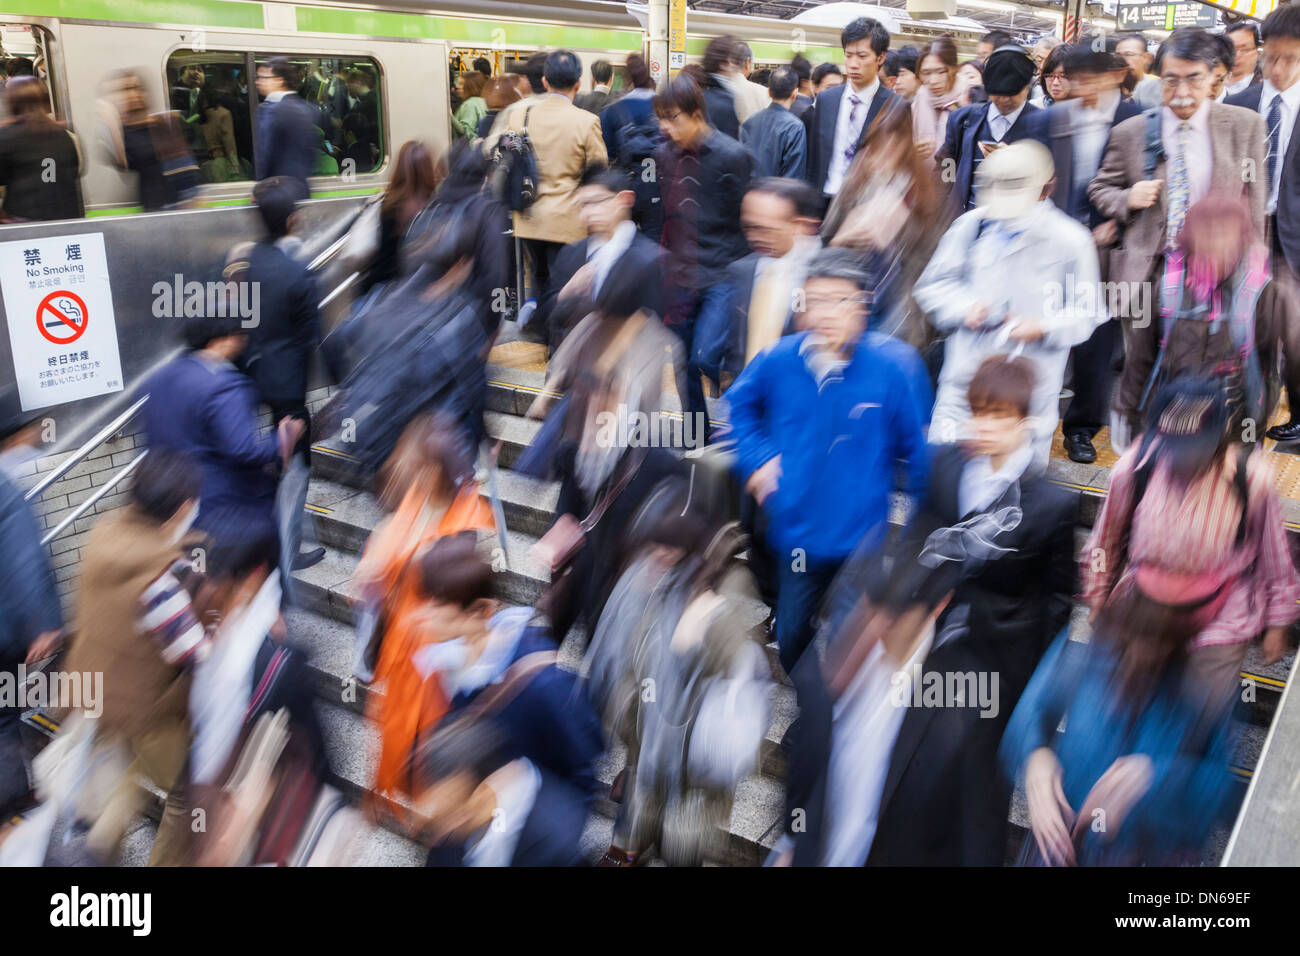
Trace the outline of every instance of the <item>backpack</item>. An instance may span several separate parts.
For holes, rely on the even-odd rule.
[[[643,123],[629,122],[619,128],[617,155],[614,159],[614,165],[629,176],[635,199],[632,212],[632,219],[639,224],[659,200],[658,173],[654,166],[654,158],[657,151],[665,142],[665,138],[657,122],[652,119]]]
[[[522,131],[507,131],[498,139],[492,158],[501,201],[513,212],[522,212],[530,208],[536,198],[540,175],[535,153],[527,132],[527,122],[532,107],[528,106],[525,112]]]

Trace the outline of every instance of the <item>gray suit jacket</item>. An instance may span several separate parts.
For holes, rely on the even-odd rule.
[[[1117,245],[1110,250],[1109,279],[1118,282],[1145,282],[1150,278],[1155,261],[1164,252],[1167,194],[1164,188],[1155,204],[1141,211],[1127,208],[1131,186],[1144,179],[1147,113],[1120,122],[1112,131],[1100,169],[1088,189],[1088,198],[1104,218],[1117,220],[1121,231]],[[1246,197],[1259,235],[1263,239],[1267,194],[1264,122],[1258,114],[1242,108],[1211,102],[1209,120],[1213,161],[1210,191]],[[1166,180],[1166,165],[1162,150],[1152,178]]]

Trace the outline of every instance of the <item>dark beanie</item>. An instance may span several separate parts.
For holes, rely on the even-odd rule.
[[[997,49],[986,58],[983,71],[984,88],[989,95],[1016,95],[1028,86],[1035,72],[1035,65],[1030,56],[1018,47],[1008,46]]]

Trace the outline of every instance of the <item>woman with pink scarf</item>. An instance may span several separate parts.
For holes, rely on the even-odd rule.
[[[966,85],[958,80],[957,50],[952,37],[942,36],[933,41],[919,59],[918,70],[921,85],[912,103],[913,137],[917,151],[927,165],[933,167],[936,153],[944,143],[948,118],[951,112],[965,105]]]

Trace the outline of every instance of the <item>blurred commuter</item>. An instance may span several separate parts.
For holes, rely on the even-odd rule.
[[[1191,206],[1176,248],[1166,254],[1159,286],[1160,308],[1158,321],[1132,331],[1126,362],[1114,400],[1115,411],[1133,434],[1139,433],[1151,400],[1166,383],[1185,376],[1213,379],[1220,388],[1232,431],[1244,442],[1257,441],[1256,433],[1271,417],[1278,393],[1278,350],[1286,330],[1300,322],[1294,286],[1270,273],[1268,250],[1255,233],[1244,201],[1212,194]],[[1294,379],[1288,366],[1286,382]]]
[[[1098,251],[1101,282],[1109,279],[1110,248],[1119,241],[1119,223],[1102,215],[1088,199],[1088,187],[1098,171],[1113,128],[1140,112],[1136,104],[1123,98],[1120,89],[1125,67],[1123,59],[1116,54],[1114,40],[1098,38],[1054,48],[1048,62],[1062,50],[1071,96],[1069,100],[1030,117],[1032,136],[1052,151],[1056,177],[1052,198],[1059,209],[1091,229]],[[1118,318],[1110,318],[1072,351],[1072,397],[1062,423],[1065,451],[1072,461],[1090,463],[1097,460],[1092,438],[1107,424],[1121,334]]]
[[[1267,169],[1264,119],[1243,109],[1207,101],[1209,73],[1218,54],[1214,41],[1201,30],[1179,29],[1164,44],[1161,66],[1165,105],[1159,109],[1160,151],[1149,148],[1154,132],[1147,121],[1136,116],[1118,125],[1112,132],[1101,166],[1087,193],[1099,215],[1117,221],[1123,231],[1123,242],[1110,250],[1109,280],[1135,290],[1157,280],[1166,250],[1175,247],[1189,208],[1211,192],[1247,200],[1254,231],[1265,238],[1265,215],[1269,191],[1265,176],[1241,177],[1242,168]],[[1139,297],[1133,296],[1121,316],[1125,355],[1140,354],[1134,335],[1154,320],[1149,296],[1146,314],[1141,314]],[[1111,444],[1123,449],[1126,436],[1112,428]]]
[[[736,786],[758,766],[760,746],[769,721],[770,668],[745,625],[741,609],[753,595],[746,571],[734,560],[742,542],[734,525],[725,527],[693,502],[689,479],[678,478],[664,483],[646,504],[638,522],[645,527],[603,612],[588,651],[585,665],[592,696],[610,729],[627,747],[626,769],[615,784],[620,807],[611,845],[601,866],[633,865],[655,844],[660,858],[674,865],[699,865],[706,859],[720,859]],[[656,688],[652,701],[642,694],[647,685]]]
[[[921,85],[911,103],[913,131],[917,151],[928,164],[933,165],[935,156],[944,143],[949,117],[964,105],[965,85],[958,82],[957,50],[953,38],[945,36],[933,41],[918,59],[918,76]]]
[[[789,110],[798,118],[802,120],[803,114],[813,105],[813,89],[811,81],[812,65],[810,61],[801,54],[796,54],[792,59],[789,65],[796,75],[798,83],[793,101]]]
[[[1032,832],[1020,859],[1026,865],[1154,866],[1199,865],[1214,829],[1229,820],[1233,780],[1228,768],[1234,745],[1226,700],[1209,694],[1191,679],[1196,609],[1154,598],[1133,586],[1098,615],[1091,640],[1085,644],[1060,635],[1024,693],[1007,730],[1001,750],[1005,772],[1023,777]]]
[[[262,100],[254,119],[256,124],[255,157],[255,178],[291,177],[301,180],[306,189],[309,176],[314,175],[319,137],[314,109],[296,93],[297,71],[286,57],[274,57],[257,67],[257,88]]]
[[[278,420],[275,432],[262,436],[257,421],[257,386],[234,365],[247,346],[250,334],[239,315],[203,316],[186,319],[185,337],[190,349],[152,373],[140,387],[149,398],[142,412],[146,446],[191,455],[200,473],[201,487],[196,527],[218,536],[277,537],[276,496],[278,477],[286,468],[304,430],[303,422],[288,415]]]
[[[812,260],[804,279],[805,331],[783,339],[746,367],[728,393],[732,429],[736,443],[737,473],[766,512],[779,579],[776,625],[781,662],[789,674],[815,631],[812,622],[826,590],[839,567],[865,533],[886,520],[898,458],[907,461],[907,492],[923,493],[929,467],[923,431],[929,404],[918,405],[914,370],[905,367],[866,337],[865,277],[852,252],[828,249]]]
[[[866,143],[855,157],[840,192],[830,206],[822,233],[830,246],[847,248],[859,253],[871,288],[869,327],[921,347],[930,338],[923,318],[911,298],[911,291],[941,235],[936,222],[939,205],[932,176],[921,153],[914,146],[911,120],[901,102],[890,102],[869,128]]]
[[[390,281],[402,274],[401,251],[402,240],[417,215],[431,202],[440,180],[432,152],[423,140],[412,140],[403,144],[399,150],[393,171],[380,205],[378,246],[364,276],[358,285],[358,297],[376,285]]]
[[[453,723],[427,738],[411,756],[415,829],[420,840],[430,847],[427,866],[524,867],[562,867],[582,865],[581,840],[587,821],[587,804],[583,793],[522,757],[512,757],[503,736],[491,722]]]
[[[34,413],[21,413],[16,386],[0,387],[0,539],[6,543],[0,550],[0,678],[14,687],[19,683],[18,667],[50,657],[57,648],[63,625],[63,610],[48,552],[41,542],[41,529],[13,474],[18,465],[35,457],[40,434],[40,418]],[[21,733],[22,708],[8,701],[0,705],[0,802],[0,819],[5,820],[33,802],[26,769],[25,746]]]
[[[702,377],[707,371],[700,365],[696,336],[697,330],[721,327],[731,291],[725,279],[728,267],[748,252],[739,225],[742,199],[752,176],[752,158],[739,142],[712,126],[701,89],[690,76],[679,76],[654,98],[654,108],[670,141],[657,154],[658,179],[665,221],[660,243],[664,251],[668,303],[665,324],[682,339],[687,358],[687,390],[683,410],[709,427]]]
[[[751,77],[753,70],[753,54],[749,44],[738,38],[734,38],[733,56],[729,70],[724,73],[724,80],[732,91],[735,100],[737,121],[742,126],[750,117],[766,108],[769,103],[769,95],[765,85],[755,82]]]
[[[266,231],[259,241],[237,252],[228,272],[259,290],[259,314],[239,363],[256,385],[259,399],[269,408],[273,421],[294,420],[302,423],[302,429],[277,493],[277,514],[281,552],[279,566],[286,599],[293,601],[292,572],[318,563],[325,556],[323,547],[299,554],[310,473],[311,417],[306,404],[312,357],[320,341],[319,292],[312,272],[285,249],[292,235],[301,187],[296,180],[269,179],[256,185],[253,196]]]
[[[592,63],[590,70],[593,85],[591,91],[585,94],[581,94],[575,98],[575,105],[592,113],[599,115],[612,99],[611,84],[613,73],[613,67],[607,60],[601,59]]]
[[[1225,102],[1227,95],[1226,82],[1235,64],[1235,49],[1231,40],[1222,34],[1212,34],[1219,48],[1219,55],[1211,73],[1209,92],[1209,98],[1216,102]]]
[[[1278,661],[1288,648],[1286,629],[1296,619],[1300,580],[1292,564],[1271,469],[1263,456],[1250,454],[1235,430],[1219,383],[1183,377],[1161,388],[1149,407],[1147,431],[1112,469],[1110,491],[1084,552],[1084,598],[1095,615],[1138,588],[1152,599],[1179,607],[1196,624],[1189,662],[1193,675],[1223,699],[1237,686],[1239,669],[1250,642],[1262,633],[1264,660]]]
[[[197,513],[201,476],[188,454],[153,448],[134,473],[127,506],[108,513],[93,526],[83,554],[75,640],[69,655],[70,669],[104,674],[102,713],[94,723],[99,745],[123,747],[131,764],[115,782],[87,836],[87,845],[103,866],[114,862],[120,842],[144,798],[137,776],[144,776],[168,795],[150,857],[150,865],[176,865],[187,862],[190,827],[184,775],[190,748],[189,699],[193,669],[210,651],[210,641],[182,583],[189,569],[187,549],[181,543]]]
[[[1262,83],[1263,79],[1262,63],[1260,61],[1260,28],[1253,20],[1241,20],[1226,26],[1225,35],[1234,46],[1235,55],[1234,64],[1226,85],[1228,96],[1234,96],[1244,92],[1253,85]]]
[[[1030,136],[1032,118],[1039,110],[1027,102],[1028,88],[1034,69],[1033,61],[1017,46],[996,51],[985,61],[983,73],[983,83],[989,103],[973,103],[954,112],[948,118],[944,141],[935,158],[942,164],[951,163],[952,186],[948,206],[955,217],[975,207],[976,201],[974,188],[975,174],[981,163],[996,150]]]
[[[812,846],[799,846],[794,862],[850,865],[1000,865],[1008,839],[1011,781],[999,772],[998,746],[1015,704],[1052,639],[1070,619],[1075,579],[1073,536],[1077,506],[1071,495],[1032,472],[1032,423],[1027,416],[1035,385],[1032,363],[996,355],[986,360],[971,381],[968,403],[976,410],[965,442],[937,450],[927,494],[899,544],[888,547],[896,577],[917,582],[891,595],[890,574],[873,575],[878,558],[868,553],[852,558],[833,595],[824,691],[836,708],[828,740],[825,728],[827,696],[804,694],[810,720],[797,746],[820,750],[826,806],[809,811],[814,823],[824,816],[824,827],[809,827]],[[922,689],[932,682],[935,674],[950,688],[956,675],[973,675],[962,699],[945,699],[941,708],[921,704]],[[917,627],[923,620],[933,621],[932,635]],[[809,784],[794,778],[791,796]]]
[[[405,765],[421,727],[432,727],[448,709],[450,696],[437,686],[430,686],[415,664],[415,654],[429,642],[454,637],[432,627],[425,609],[426,599],[418,559],[437,539],[466,532],[491,532],[495,526],[489,506],[481,498],[474,479],[471,453],[459,424],[446,416],[419,417],[408,426],[388,467],[389,487],[382,489],[382,497],[397,504],[394,511],[373,529],[353,577],[359,597],[355,672],[359,678],[383,683],[385,693],[369,697],[368,712],[380,727],[381,747],[374,785],[377,794],[410,794]]]
[[[230,182],[249,178],[251,167],[241,158],[235,136],[233,115],[230,109],[224,104],[225,96],[214,87],[203,90],[200,100],[200,108],[203,118],[200,128],[205,144],[207,159],[200,167],[206,182]]]
[[[137,174],[138,201],[147,212],[176,207],[195,198],[199,184],[199,170],[188,148],[175,113],[149,114],[143,83],[139,75],[132,71],[121,71],[110,76],[104,83],[104,94],[97,103],[99,151],[117,169]]]
[[[526,211],[514,214],[514,234],[523,240],[531,262],[532,280],[529,296],[537,303],[531,321],[521,309],[521,320],[536,330],[532,334],[536,340],[545,341],[550,324],[544,305],[554,261],[565,244],[581,240],[585,233],[577,201],[578,184],[583,170],[593,163],[606,163],[607,155],[598,117],[572,104],[581,79],[581,62],[571,51],[559,50],[547,55],[543,81],[549,94],[535,102],[523,101],[501,112],[494,135],[510,130],[528,133],[540,172],[535,201]]]
[[[495,597],[497,575],[468,536],[439,539],[418,559],[424,601],[423,612],[432,630],[446,639],[417,651],[415,663],[422,673],[434,673],[451,706],[441,725],[488,720],[500,730],[511,759],[524,758],[591,799],[599,788],[595,764],[605,748],[599,720],[577,675],[558,665],[557,642],[543,622],[535,621],[532,607],[502,607]]]
[[[1297,143],[1294,131],[1300,119],[1300,10],[1279,7],[1263,21],[1263,80],[1248,85],[1226,103],[1255,111],[1265,119],[1267,188],[1266,212],[1274,275],[1292,284],[1300,273],[1300,181],[1296,175],[1293,146]],[[1293,365],[1300,369],[1300,360],[1292,361],[1292,353],[1300,354],[1300,328],[1293,318],[1286,322],[1279,319],[1273,323],[1286,355],[1286,386],[1290,408],[1300,408],[1300,375],[1293,371]],[[1281,442],[1300,440],[1300,417],[1293,411],[1289,422],[1268,429],[1268,437]],[[1228,33],[1230,39],[1242,47],[1253,35],[1252,28]],[[1252,45],[1250,59],[1256,59]]]
[[[1047,197],[1054,173],[1050,153],[1032,139],[997,149],[980,165],[980,206],[958,218],[940,240],[936,252],[912,292],[936,329],[948,335],[930,435],[932,442],[956,442],[968,429],[970,414],[967,395],[972,376],[987,356],[1012,350],[1033,360],[1037,380],[1032,404],[1035,468],[1045,467],[1059,416],[1059,396],[1070,348],[1086,340],[1107,316],[1097,294],[1098,270],[1096,249],[1088,229],[1058,210]]]
[[[1124,93],[1132,99],[1144,110],[1159,106],[1162,101],[1162,81],[1160,76],[1149,73],[1155,58],[1148,50],[1147,41],[1141,34],[1130,33],[1116,35],[1117,51],[1125,61],[1128,67],[1122,89]]]
[[[477,139],[479,126],[489,109],[483,95],[486,80],[476,69],[460,73],[457,82],[457,88],[462,101],[452,117],[452,128],[455,135],[469,141]]]
[[[502,110],[521,99],[517,85],[507,77],[500,76],[489,79],[484,86],[483,95],[487,111],[480,120],[476,132],[476,137],[482,139],[488,136],[495,123],[497,117]]]
[[[781,67],[774,72],[768,87],[771,101],[766,108],[752,115],[742,126],[740,141],[753,154],[755,163],[754,175],[758,177],[785,177],[797,179],[804,179],[806,159],[806,131],[804,126],[791,111],[798,76],[788,67]]]
[[[3,88],[10,121],[0,127],[0,186],[4,187],[3,215],[6,221],[75,219],[84,214],[80,188],[80,179],[83,163],[77,138],[50,115],[50,98],[45,85],[34,77],[15,77]]]
[[[879,21],[861,16],[849,23],[841,32],[841,44],[845,53],[846,84],[821,91],[813,107],[804,118],[808,128],[807,179],[826,196],[827,204],[839,191],[854,155],[864,144],[867,130],[886,102],[898,97],[879,82],[878,71],[889,45],[889,34]]]
[[[740,138],[740,113],[745,110],[747,119],[749,114],[737,100],[738,95],[734,78],[737,38],[729,36],[719,36],[711,39],[705,49],[701,65],[704,76],[697,78],[702,91],[705,108],[705,118],[713,128],[736,140]]]
[[[1046,70],[1047,62],[1052,52],[1058,47],[1064,45],[1062,40],[1053,34],[1049,34],[1040,38],[1034,46],[1032,55],[1035,65],[1035,78],[1031,90],[1031,100],[1038,98],[1045,92],[1044,81]]]
[[[683,460],[669,448],[679,443],[637,431],[635,423],[643,415],[647,422],[663,421],[665,378],[675,378],[679,395],[684,391],[682,350],[673,334],[639,308],[644,291],[634,282],[608,280],[603,284],[592,311],[557,350],[546,391],[563,391],[566,399],[550,413],[559,417],[560,433],[552,451],[554,475],[561,481],[554,523],[537,545],[537,557],[551,572],[550,590],[542,602],[556,640],[561,642],[575,623],[581,622],[588,634],[593,632],[626,555],[625,536],[640,505],[663,477],[684,473]],[[680,444],[698,448],[705,443],[702,418],[685,414]],[[531,415],[541,415],[546,403],[529,410]]]
[[[699,330],[696,334],[709,336],[696,347],[705,356],[710,377],[734,376],[759,353],[783,336],[799,330],[801,288],[807,267],[822,246],[817,237],[819,198],[814,189],[800,180],[773,177],[756,180],[745,195],[742,206],[742,227],[752,253],[732,264],[726,281],[730,291],[724,324],[714,330]]]
[[[967,60],[959,66],[957,78],[963,89],[962,105],[967,106],[980,103],[987,103],[990,99],[984,85],[984,60]]]
[[[602,135],[606,144],[609,164],[629,175],[636,198],[632,213],[633,220],[645,235],[657,242],[662,231],[663,211],[656,175],[648,175],[654,170],[655,154],[666,140],[653,108],[655,88],[643,56],[633,53],[628,56],[624,69],[625,79],[623,95],[606,107],[600,115]]]
[[[638,308],[659,318],[664,314],[662,271],[659,246],[637,230],[631,219],[636,197],[629,176],[619,171],[593,165],[583,173],[577,199],[588,233],[585,239],[565,246],[556,259],[553,275],[551,300],[547,306],[552,325],[551,341],[555,346],[584,318],[593,310],[595,301],[606,281],[625,283],[640,291]]]

